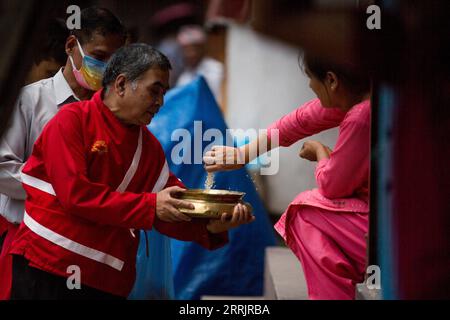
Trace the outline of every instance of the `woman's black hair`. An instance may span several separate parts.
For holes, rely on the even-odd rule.
[[[358,70],[357,66],[349,63],[338,65],[328,62],[306,53],[303,56],[303,67],[305,72],[310,74],[321,81],[325,80],[327,72],[331,72],[335,73],[338,79],[347,89],[356,94],[363,94],[370,91],[371,83],[369,75],[363,72]]]

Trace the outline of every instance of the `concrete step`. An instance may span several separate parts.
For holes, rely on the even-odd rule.
[[[283,247],[267,247],[265,254],[264,287],[264,296],[216,296],[206,295],[201,297],[201,300],[308,300],[307,288],[301,264],[297,258],[290,249]]]
[[[381,289],[374,289],[368,288],[368,287],[365,283],[361,283],[356,285],[356,292],[355,299],[358,300],[382,300],[382,293]]]
[[[282,247],[266,247],[265,261],[264,298],[270,300],[307,300],[308,298],[307,288],[302,267],[300,262],[290,249]]]

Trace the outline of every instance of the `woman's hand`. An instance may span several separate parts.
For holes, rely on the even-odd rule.
[[[203,160],[205,164],[205,168],[207,172],[223,171],[228,170],[234,170],[242,168],[245,164],[245,161],[243,153],[239,148],[230,147],[226,146],[213,146],[211,150],[205,153]]]
[[[332,151],[330,148],[324,145],[318,141],[311,140],[307,140],[303,145],[301,150],[300,151],[299,156],[310,161],[319,161],[325,158],[329,158]]]
[[[237,204],[234,209],[232,214],[223,213],[220,219],[211,219],[207,226],[207,230],[211,233],[218,233],[226,231],[232,228],[238,227],[238,226],[249,223],[255,220],[255,216],[251,214],[246,206],[242,204]]]

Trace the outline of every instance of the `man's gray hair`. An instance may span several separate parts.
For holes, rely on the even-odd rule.
[[[111,58],[107,65],[103,78],[102,85],[106,88],[113,82],[114,82],[118,75],[123,74],[125,75],[128,81],[136,81],[143,73],[152,68],[157,68],[166,71],[171,70],[171,64],[166,56],[154,48],[144,43],[135,43],[118,49]]]

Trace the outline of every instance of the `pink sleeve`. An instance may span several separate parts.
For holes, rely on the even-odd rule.
[[[289,146],[301,139],[331,128],[338,126],[345,117],[345,112],[342,111],[336,108],[323,108],[319,99],[314,99],[304,104],[292,112],[284,116],[272,124],[268,128],[268,136],[271,137],[271,133],[273,129],[278,129],[279,135],[280,146]]]
[[[363,186],[367,181],[369,166],[370,144],[370,123],[365,123],[352,121],[342,124],[336,146],[329,159],[323,159],[317,165],[315,174],[320,193],[328,199],[347,197],[353,195],[357,189]]]

